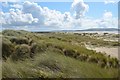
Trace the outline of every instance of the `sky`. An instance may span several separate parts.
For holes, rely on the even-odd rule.
[[[66,2],[61,1],[61,2],[50,1],[42,2],[35,1],[37,2],[29,1],[25,1],[11,0],[13,1],[5,0],[1,0],[0,5],[0,21],[1,27],[0,29],[12,29],[33,31],[52,30],[78,30],[92,28],[118,28],[118,4],[117,0],[104,0],[101,2],[93,2],[86,0],[73,0]]]

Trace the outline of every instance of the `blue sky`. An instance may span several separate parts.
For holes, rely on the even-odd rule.
[[[118,3],[114,4],[106,4],[103,2],[87,2],[85,3],[89,5],[89,11],[85,14],[88,16],[95,18],[99,18],[102,16],[102,12],[103,14],[105,10],[110,11],[112,12],[113,16],[117,17],[118,15]],[[72,2],[37,2],[39,6],[40,5],[42,7],[48,7],[50,9],[59,11],[63,13],[67,11],[71,11],[70,7],[71,7]],[[11,7],[6,7],[2,6],[2,10],[5,12],[8,12]],[[7,4],[9,4],[10,5],[15,3],[13,2],[11,2]],[[21,4],[23,2],[18,2],[18,4]]]
[[[102,12],[103,14],[105,10],[110,11],[114,14],[112,15],[116,17],[118,16],[118,4],[117,3],[115,4],[106,4],[108,5],[104,4],[104,2],[87,2],[85,3],[89,5],[89,11],[85,14],[88,16],[90,16],[96,18],[100,18],[102,16]],[[43,7],[48,7],[48,8],[57,10],[62,12],[63,13],[66,11],[70,11],[70,9],[72,2],[39,2],[41,3],[37,3]]]
[[[2,28],[13,29],[24,29],[28,30],[35,29],[41,30],[42,29],[46,30],[51,29],[79,29],[96,28],[107,28],[111,27],[113,28],[117,28],[118,8],[118,3],[115,3],[111,2],[106,4],[105,2],[89,2],[86,0],[85,1],[87,2],[79,2],[79,1],[80,0],[75,0],[77,1],[74,5],[75,9],[73,11],[72,7],[71,7],[74,2],[70,1],[71,2],[29,2],[29,1],[24,3],[25,2],[10,2],[0,3],[0,5],[2,8],[2,17],[1,22],[4,21],[2,26],[4,27]],[[33,10],[26,9],[23,5],[26,3],[27,3],[27,6],[31,6],[34,8],[30,8]],[[16,4],[18,4],[18,6],[22,6],[23,7],[19,8],[16,8],[16,6],[12,7],[10,7]],[[28,23],[26,19],[27,18],[31,19],[31,23],[28,19]],[[49,8],[47,10],[43,8],[45,7]],[[36,11],[40,9],[41,9],[42,7],[42,11]],[[65,22],[63,19],[67,17],[67,18]],[[10,11],[10,10],[12,9],[12,15]],[[17,12],[19,10],[19,14],[18,16]],[[13,19],[14,18],[10,18],[14,16],[15,18]],[[21,10],[24,8],[25,8],[25,10]],[[34,10],[35,10],[36,13],[34,13]],[[24,18],[22,19],[21,18],[24,16]],[[78,18],[75,18],[76,15]],[[19,18],[22,20],[22,21],[19,20]],[[88,10],[87,12],[87,8],[88,6]],[[32,26],[32,27],[28,27],[28,26]],[[19,9],[17,11],[16,10],[16,9]],[[35,26],[37,26],[38,27],[33,27]],[[35,16],[36,14],[37,16],[37,17]],[[80,16],[80,19],[79,17],[77,16]],[[45,14],[42,13],[44,12]],[[87,23],[88,25],[85,24]],[[77,4],[77,8],[76,6]],[[78,11],[78,15],[77,13]],[[7,14],[8,13],[10,14]],[[14,12],[14,15],[13,14]],[[42,19],[44,20],[41,20]]]

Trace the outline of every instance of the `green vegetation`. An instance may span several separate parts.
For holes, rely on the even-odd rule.
[[[62,78],[69,77],[67,78],[74,77],[86,78],[88,77],[105,78],[110,77],[108,78],[118,77],[118,71],[119,63],[118,59],[114,58],[112,58],[101,53],[98,53],[92,50],[88,50],[84,45],[85,44],[92,44],[102,46],[108,45],[106,46],[113,46],[110,44],[114,44],[114,43],[106,41],[101,40],[103,39],[96,39],[87,35],[67,33],[59,33],[55,32],[47,33],[33,33],[25,31],[20,31],[6,30],[2,33],[3,35],[3,40],[2,44],[3,48],[2,49],[3,53],[2,56],[4,60],[3,61],[3,77],[6,78],[6,77],[10,78],[14,77],[15,78],[21,77],[19,78],[38,77],[51,78],[53,77]],[[114,45],[117,46],[119,45]]]
[[[8,62],[3,62],[3,77],[14,78],[12,77],[17,78],[21,78],[21,77],[25,78],[34,77],[36,78],[41,77],[48,78],[46,77],[53,78],[63,77],[66,78],[77,78],[75,77],[80,78],[93,77],[100,78],[98,77],[106,78],[110,77],[109,78],[117,77],[117,69],[113,69],[113,68],[106,69],[102,68],[95,64],[86,62],[82,62],[72,58],[64,56],[64,55],[57,54],[51,51],[46,51],[46,52],[39,54],[34,57],[34,60],[31,59],[23,61],[15,62],[14,62],[10,60],[6,61]]]

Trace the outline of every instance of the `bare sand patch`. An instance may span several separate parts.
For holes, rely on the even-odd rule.
[[[86,45],[86,48],[90,50],[95,50],[97,52],[106,53],[106,55],[110,55],[112,57],[118,58],[118,48],[120,47],[97,47],[90,45]]]

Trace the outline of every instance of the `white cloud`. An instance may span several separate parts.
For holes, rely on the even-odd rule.
[[[89,18],[85,18],[81,20],[83,21],[81,23],[83,24],[81,24],[83,28],[83,29],[94,28],[98,28],[99,24],[96,22],[99,20],[95,19]]]
[[[98,23],[99,25],[99,27],[104,27],[102,28],[107,27],[105,28],[112,27],[117,28],[118,26],[118,19],[113,17],[112,13],[108,11],[104,11],[106,12],[104,13],[102,18],[100,19]]]
[[[9,12],[0,12],[1,17],[0,18],[0,23],[2,23],[3,27],[4,28],[8,28],[25,29],[34,29],[38,30],[43,29],[80,29],[95,28],[102,27],[100,28],[107,27],[117,27],[118,21],[117,23],[117,18],[114,18],[111,12],[107,11],[106,11],[100,19],[89,18],[85,16],[85,13],[88,11],[89,7],[88,5],[83,2],[83,0],[75,0],[72,5],[72,8],[75,13],[75,19],[72,13],[68,12],[61,13],[60,11],[52,10],[46,7],[42,7],[36,3],[32,2],[26,1],[21,5],[19,5],[20,7],[14,5],[13,7],[17,7],[13,9],[12,10],[11,8]],[[21,9],[16,9],[19,8]],[[23,8],[20,8],[21,7]],[[82,17],[83,16],[85,17]]]
[[[105,13],[103,15],[104,18],[109,19],[113,17],[112,13],[107,11],[105,11]]]
[[[66,27],[71,27],[69,24],[71,24],[69,22],[71,21],[71,17],[69,12],[65,12],[63,15],[61,12],[55,10],[51,10],[46,7],[43,8],[43,13],[45,18],[45,22],[44,22],[46,26],[58,27],[59,28],[64,28],[65,26],[65,25],[69,25],[70,26],[66,26]]]
[[[31,25],[31,23],[34,24],[39,20],[37,18],[33,18],[31,14],[27,13],[29,14],[24,14],[18,9],[14,10],[16,9],[9,9],[11,10],[7,13],[0,12],[1,17],[0,18],[1,21],[0,22],[1,22],[3,27],[9,27],[22,26]]]
[[[103,16],[101,18],[97,19],[85,17],[85,18],[78,19],[74,20],[74,25],[76,29],[82,29],[95,28],[118,28],[118,19],[114,17],[113,16],[111,12],[107,11],[106,10],[104,14],[103,12]]]
[[[17,9],[21,9],[22,7],[22,5],[18,4],[12,4],[14,5],[10,5],[10,7],[17,8]]]
[[[113,3],[117,3],[119,1],[117,0],[104,0],[105,5],[106,4]]]
[[[29,26],[37,26],[34,28],[38,27],[36,28],[41,28],[41,26],[47,28],[59,29],[61,28],[63,29],[72,27],[72,18],[69,12],[65,12],[63,15],[60,11],[52,10],[48,9],[47,7],[43,7],[43,8],[37,4],[33,2],[31,2],[27,1],[23,3],[22,10],[18,9],[10,9],[10,11],[6,13],[0,12],[3,13],[2,16],[1,20],[2,20],[3,27],[7,27],[24,26],[28,25]]]
[[[70,13],[69,12],[65,12],[63,15],[60,11],[52,10],[48,9],[50,8],[44,7],[43,8],[37,4],[33,2],[33,3],[26,1],[25,3],[24,1],[23,7],[23,11],[22,9],[23,13],[31,13],[34,18],[38,18],[39,20],[39,25],[41,25],[41,24],[45,26],[50,27],[54,29],[54,28],[58,29],[56,28],[65,28],[69,27],[70,29],[71,25],[70,23],[72,18],[71,17]]]
[[[31,15],[35,18],[38,18],[39,19],[39,23],[43,24],[44,22],[44,18],[43,11],[42,7],[38,5],[39,4],[32,2],[26,1],[23,3],[23,7],[22,12],[26,14],[27,13],[33,14]]]
[[[83,0],[74,0],[74,2],[73,2],[71,7],[72,9],[75,13],[74,12],[76,19],[79,19],[82,15],[83,17],[88,10],[89,8],[89,6],[83,2]]]

